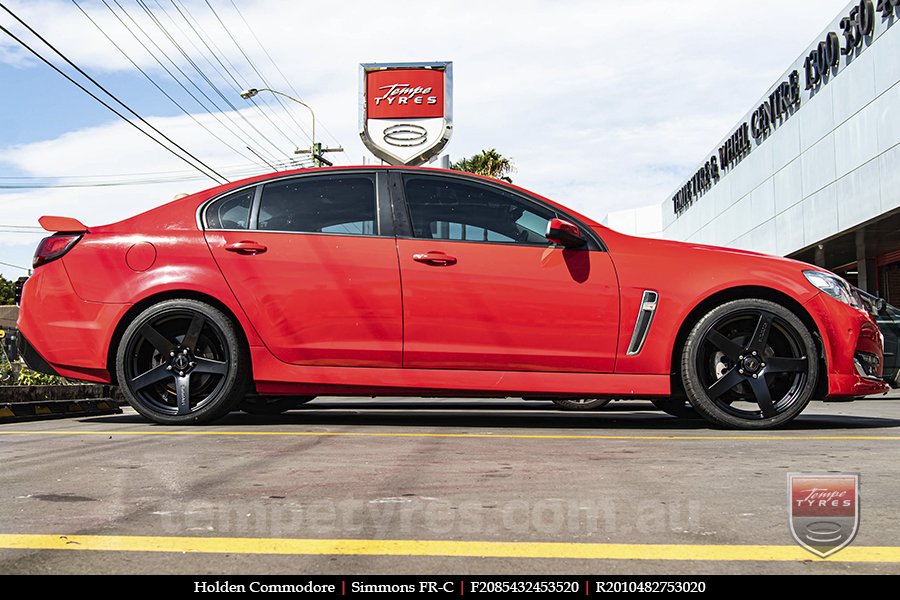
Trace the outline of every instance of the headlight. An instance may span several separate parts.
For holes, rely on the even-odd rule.
[[[852,287],[844,279],[833,274],[815,270],[807,270],[802,272],[812,285],[834,298],[846,304],[857,308],[861,307],[857,296],[854,292]]]

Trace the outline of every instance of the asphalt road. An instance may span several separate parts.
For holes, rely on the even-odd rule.
[[[213,426],[190,428],[152,426],[129,410],[123,415],[0,425],[0,573],[374,574],[387,573],[631,574],[636,573],[900,573],[900,393],[889,398],[844,404],[814,403],[789,429],[758,433],[724,431],[662,415],[645,402],[616,402],[600,413],[564,413],[544,403],[490,400],[326,399],[275,418],[235,413]],[[823,561],[794,544],[787,525],[786,476],[791,471],[859,471],[862,505],[859,532],[853,545]]]

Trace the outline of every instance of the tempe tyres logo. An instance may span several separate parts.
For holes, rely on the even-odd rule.
[[[360,74],[360,135],[367,148],[379,158],[393,165],[421,165],[438,154],[448,141],[452,132],[452,62],[429,63],[362,64]]]
[[[788,493],[790,526],[793,537],[801,546],[823,558],[835,553],[850,544],[857,534],[859,521],[859,473],[788,473]]]

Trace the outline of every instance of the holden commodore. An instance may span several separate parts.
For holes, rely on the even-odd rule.
[[[423,168],[345,167],[274,173],[243,180],[191,195],[112,225],[89,227],[70,217],[41,217],[40,224],[51,233],[36,249],[33,276],[22,286],[19,351],[34,370],[82,380],[117,384],[137,412],[160,424],[206,423],[236,409],[280,411],[321,395],[517,397],[563,401],[636,397],[652,399],[658,408],[675,415],[698,414],[721,428],[762,429],[785,425],[813,399],[840,400],[884,392],[882,335],[850,285],[830,272],[801,262],[732,249],[633,237],[615,232],[562,205],[508,183],[457,172]]]

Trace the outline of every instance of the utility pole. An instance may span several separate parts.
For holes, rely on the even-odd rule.
[[[311,154],[313,161],[314,167],[321,167],[323,164],[327,166],[333,166],[332,162],[324,157],[323,154],[329,152],[343,152],[343,148],[339,146],[334,148],[323,147],[322,143],[313,141],[312,145],[310,149],[297,149],[293,152],[296,154]]]

